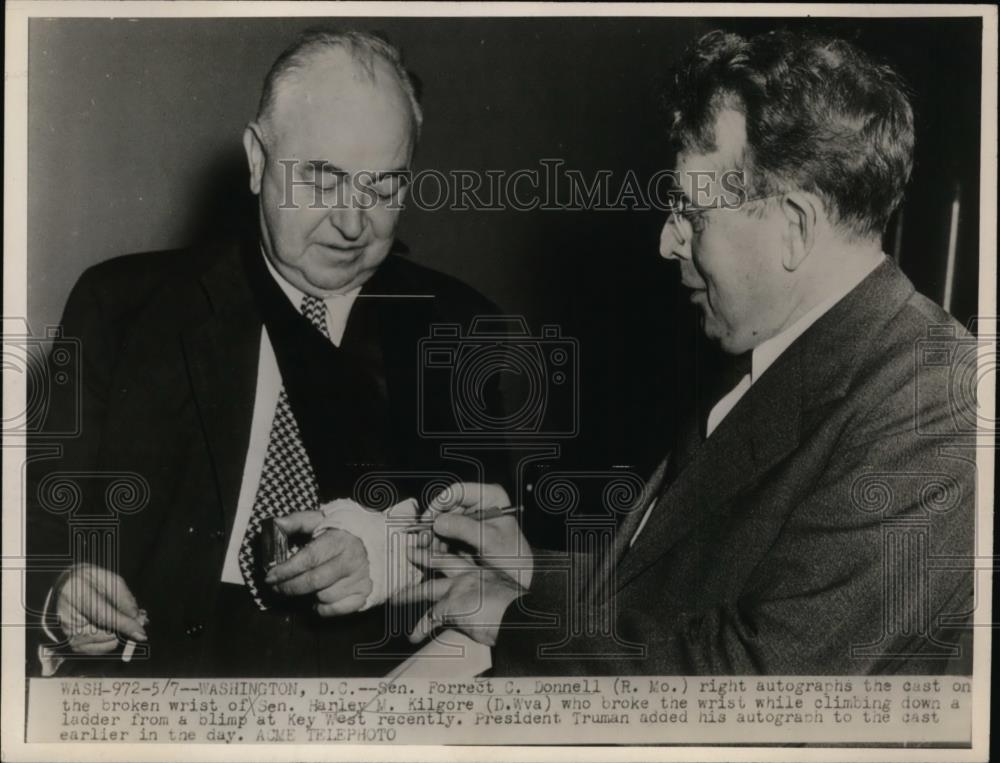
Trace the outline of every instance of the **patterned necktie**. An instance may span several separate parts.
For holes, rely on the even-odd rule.
[[[316,480],[283,384],[279,395],[259,484],[248,525],[241,544],[238,559],[242,575],[255,602],[261,610],[268,609],[262,598],[254,563],[256,539],[260,532],[263,520],[269,517],[280,517],[297,511],[316,510],[319,504]],[[329,338],[326,320],[326,309],[322,300],[315,296],[304,295],[300,311],[325,337]]]

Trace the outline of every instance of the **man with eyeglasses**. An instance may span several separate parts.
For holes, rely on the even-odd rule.
[[[86,271],[67,301],[63,329],[82,344],[82,435],[61,442],[62,455],[34,462],[30,471],[28,547],[39,565],[29,578],[33,606],[40,612],[42,672],[188,676],[382,676],[411,650],[403,629],[407,614],[384,607],[388,576],[401,565],[386,555],[381,516],[334,500],[366,497],[358,487],[374,475],[377,497],[399,490],[398,500],[416,496],[420,475],[463,473],[461,465],[442,463],[437,444],[420,438],[417,406],[450,405],[446,395],[419,400],[419,342],[438,324],[469,327],[475,317],[498,312],[485,298],[465,285],[409,261],[394,238],[423,117],[414,81],[402,64],[399,51],[380,37],[360,32],[317,30],[306,32],[276,60],[264,82],[258,113],[244,132],[250,189],[257,198],[256,213],[238,240],[110,260]],[[120,475],[142,483],[149,505],[114,518],[112,554],[95,535],[72,536],[73,522],[106,521],[110,510],[100,476]],[[46,477],[63,474],[82,485],[79,511],[56,513]],[[71,396],[54,398],[47,422],[61,432],[75,409]],[[266,549],[282,546],[272,520],[299,551],[269,569]],[[497,390],[491,385],[482,391],[491,415],[500,417]]]
[[[700,383],[689,383],[688,419],[604,553],[557,555],[530,548],[510,516],[478,522],[463,514],[472,508],[509,503],[497,485],[457,485],[412,558],[446,574],[408,590],[405,600],[435,602],[412,636],[418,640],[440,627],[458,628],[492,647],[496,674],[798,674],[945,673],[971,670],[971,648],[946,627],[964,621],[973,610],[974,433],[953,424],[974,402],[949,399],[948,379],[962,377],[963,368],[922,368],[919,343],[942,326],[960,344],[964,332],[945,311],[918,293],[881,249],[881,236],[910,175],[914,137],[912,111],[897,76],[847,43],[777,32],[748,39],[715,31],[699,40],[682,59],[674,76],[672,134],[676,144],[679,193],[661,234],[660,255],[680,265],[680,278],[701,314],[703,333],[733,359],[738,371],[722,396],[706,403]],[[474,547],[480,560],[450,553],[456,540]],[[744,178],[736,195],[727,179],[736,170]]]

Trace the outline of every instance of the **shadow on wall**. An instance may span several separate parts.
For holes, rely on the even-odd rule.
[[[216,153],[205,169],[201,181],[194,184],[195,193],[190,206],[189,218],[182,227],[182,240],[189,242],[210,242],[231,237],[246,229],[248,225],[257,225],[257,197],[250,192],[248,185],[248,171],[245,153],[238,146]]]

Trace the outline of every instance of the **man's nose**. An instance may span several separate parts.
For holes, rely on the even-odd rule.
[[[353,199],[348,204],[332,209],[331,220],[334,226],[346,240],[353,241],[359,238],[363,232],[365,224],[365,214],[363,209],[359,208]]]
[[[681,235],[672,219],[668,218],[661,231],[659,251],[661,255],[664,259],[671,260],[677,259],[682,260],[691,260],[690,242],[682,239]]]

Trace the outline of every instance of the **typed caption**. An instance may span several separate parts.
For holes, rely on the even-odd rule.
[[[29,689],[27,741],[81,743],[272,743],[491,744],[514,743],[541,744],[810,743],[851,743],[969,745],[971,737],[972,681],[966,677],[796,677],[622,677],[443,680],[125,679],[32,679]]]

